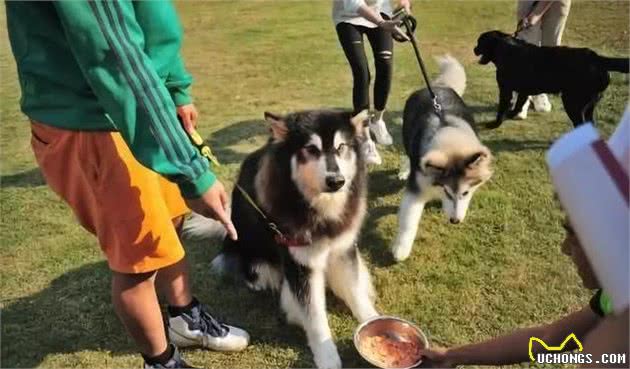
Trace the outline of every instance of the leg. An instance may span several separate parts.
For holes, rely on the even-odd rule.
[[[524,109],[525,105],[528,101],[529,100],[529,96],[525,94],[521,93],[517,93],[517,97],[516,102],[513,109],[510,111],[508,116],[509,118],[513,118],[519,115]]]
[[[499,102],[497,114],[496,121],[487,125],[487,128],[494,129],[500,127],[510,107],[511,100],[512,96],[512,91],[504,87],[499,86],[500,94],[499,98]]]
[[[553,3],[543,17],[541,21],[541,42],[542,46],[557,46],[561,45],[562,37],[563,33],[569,13],[571,4],[571,0],[558,0],[553,2]]]
[[[191,291],[188,272],[188,266],[185,258],[180,261],[170,266],[164,268],[158,271],[156,281],[157,288],[164,296],[170,306],[178,306],[182,307],[190,304],[193,298]]]
[[[589,105],[591,105],[593,101],[596,101],[596,96],[583,96],[572,94],[562,93],[562,99],[565,110],[572,122],[574,127],[576,127],[586,122],[585,112],[588,113]]]
[[[112,285],[111,292],[113,305],[118,316],[129,334],[139,347],[140,352],[150,357],[156,357],[167,349],[167,342],[159,303],[155,291],[154,278],[156,273],[127,274],[114,272],[112,276]]]
[[[343,300],[350,309],[355,317],[360,322],[364,322],[370,318],[379,315],[373,305],[374,292],[369,273],[361,258],[356,244],[349,249],[339,253],[330,255],[328,268],[326,274],[328,284],[337,297]]]
[[[356,114],[370,107],[369,100],[369,93],[370,75],[367,60],[364,49],[363,40],[363,36],[359,27],[345,22],[337,25],[336,29],[338,37],[352,71],[353,77],[353,107]]]
[[[398,177],[401,180],[407,180],[411,172],[410,161],[407,155],[403,154],[400,159],[400,165]]]
[[[408,190],[406,190],[403,196],[398,214],[399,226],[398,233],[391,249],[395,259],[399,261],[405,260],[409,255],[416,235],[418,226],[425,204],[421,199],[419,195]]]
[[[384,119],[384,114],[388,97],[390,92],[393,66],[393,39],[389,33],[380,28],[372,28],[365,31],[373,51],[375,68],[376,74],[374,88],[374,106],[376,111],[374,119],[370,123],[370,128],[377,142],[384,145],[392,145],[393,139],[387,129]]]
[[[293,264],[293,272],[286,272],[281,291],[281,306],[285,312],[289,322],[299,325],[305,330],[309,346],[313,354],[316,366],[320,369],[332,369],[341,368],[341,361],[331,334],[326,313],[324,271],[312,270],[306,267]]]

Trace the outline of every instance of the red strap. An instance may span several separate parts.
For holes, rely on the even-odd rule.
[[[630,183],[627,172],[623,168],[619,162],[614,156],[606,143],[602,140],[597,140],[592,143],[592,146],[596,154],[621,194],[627,205],[630,205]]]
[[[275,236],[275,240],[278,244],[283,245],[287,247],[305,247],[310,245],[310,242],[306,242],[304,239],[294,238],[289,238],[285,236],[279,234]]]

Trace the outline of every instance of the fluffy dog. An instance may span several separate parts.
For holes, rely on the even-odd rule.
[[[439,59],[440,73],[433,83],[433,89],[438,98],[442,108],[441,114],[437,114],[433,107],[432,99],[427,89],[418,90],[407,99],[403,115],[403,141],[406,154],[401,166],[400,179],[407,178],[407,183],[398,214],[399,230],[391,249],[395,259],[401,261],[409,256],[425,204],[430,201],[440,198],[444,212],[451,223],[459,223],[464,219],[471,199],[475,191],[492,176],[491,164],[492,156],[489,149],[480,142],[473,128],[474,122],[473,115],[462,99],[466,84],[465,70],[457,60],[449,56]]]
[[[587,48],[553,47],[542,47],[536,46],[499,31],[491,31],[481,34],[474,50],[475,55],[480,56],[479,64],[495,63],[496,69],[496,78],[499,88],[499,105],[495,122],[488,124],[488,128],[498,128],[505,118],[511,118],[518,114],[527,100],[528,96],[543,93],[560,93],[565,110],[575,127],[586,122],[592,122],[595,107],[610,82],[609,71],[629,73],[629,59],[604,57]],[[518,93],[514,109],[510,110],[513,91]]]
[[[247,157],[241,167],[238,184],[277,226],[284,235],[279,235],[270,229],[268,222],[243,195],[239,190],[235,189],[232,197],[232,218],[239,235],[238,242],[226,237],[223,251],[213,262],[213,268],[223,270],[229,266],[238,267],[250,289],[258,290],[267,289],[280,291],[280,304],[289,322],[304,328],[317,368],[341,368],[341,362],[328,325],[326,310],[326,285],[351,309],[354,316],[361,322],[378,314],[373,305],[373,290],[368,271],[357,249],[357,239],[366,211],[367,192],[366,179],[366,167],[361,148],[367,112],[352,117],[350,113],[331,111],[307,111],[282,116],[265,112],[265,116],[271,127],[272,137],[265,146]]]

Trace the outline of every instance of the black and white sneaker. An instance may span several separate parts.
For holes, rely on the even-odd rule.
[[[165,364],[155,363],[149,363],[145,357],[144,369],[158,369],[193,368],[195,368],[189,365],[182,359],[177,347],[171,344],[172,349],[173,353],[171,357]]]
[[[172,309],[169,309],[168,326],[169,337],[172,342],[179,347],[202,347],[217,351],[240,351],[244,349],[248,346],[250,337],[248,333],[242,329],[224,324],[220,322],[210,315],[200,303],[195,299],[192,306],[188,311],[182,312],[178,316],[173,316]]]

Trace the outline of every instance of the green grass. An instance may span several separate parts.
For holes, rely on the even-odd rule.
[[[475,197],[465,223],[455,227],[448,224],[437,206],[426,210],[411,258],[403,263],[391,265],[387,249],[396,231],[396,216],[402,185],[396,178],[400,149],[400,112],[407,96],[423,84],[409,44],[397,44],[389,117],[397,140],[393,147],[382,150],[385,164],[370,171],[369,215],[361,237],[361,250],[369,263],[378,295],[378,310],[417,322],[437,345],[453,345],[484,339],[518,327],[552,320],[586,303],[590,292],[583,290],[569,260],[559,252],[561,214],[554,203],[544,155],[552,141],[571,128],[558,97],[553,97],[554,111],[548,114],[532,113],[526,122],[507,121],[498,131],[481,131],[481,137],[496,155],[496,175]],[[44,184],[30,151],[28,123],[18,108],[19,93],[14,64],[5,34],[0,38],[1,186],[0,302],[2,307],[2,367],[140,367],[141,360],[116,318],[109,301],[109,274],[95,239],[77,225],[70,211]],[[352,81],[330,19],[330,2],[179,2],[185,33],[184,53],[187,65],[195,77],[194,95],[201,114],[201,130],[225,164],[218,172],[228,185],[235,178],[240,160],[264,141],[266,129],[261,119],[264,110],[281,112],[318,107],[349,107]],[[184,353],[191,363],[201,366],[226,368],[277,367],[312,367],[312,358],[300,329],[284,324],[275,295],[251,293],[241,286],[212,279],[207,268],[219,245],[192,245],[188,248],[196,294],[219,315],[249,330],[253,337],[252,346],[242,353],[226,354],[195,350]],[[492,118],[498,96],[493,67],[476,65],[472,50],[479,33],[491,29],[513,30],[515,1],[415,1],[422,52],[432,73],[437,69],[432,57],[449,51],[466,65],[469,81],[465,100],[478,111],[477,121],[486,121]],[[565,35],[565,45],[590,47],[607,55],[628,55],[629,2],[575,1]],[[353,350],[351,338],[356,323],[343,305],[333,298],[329,299],[329,318],[345,367],[367,366]],[[628,100],[627,77],[615,75],[597,111],[599,129],[607,136],[612,132]],[[7,24],[1,11],[0,24]]]

